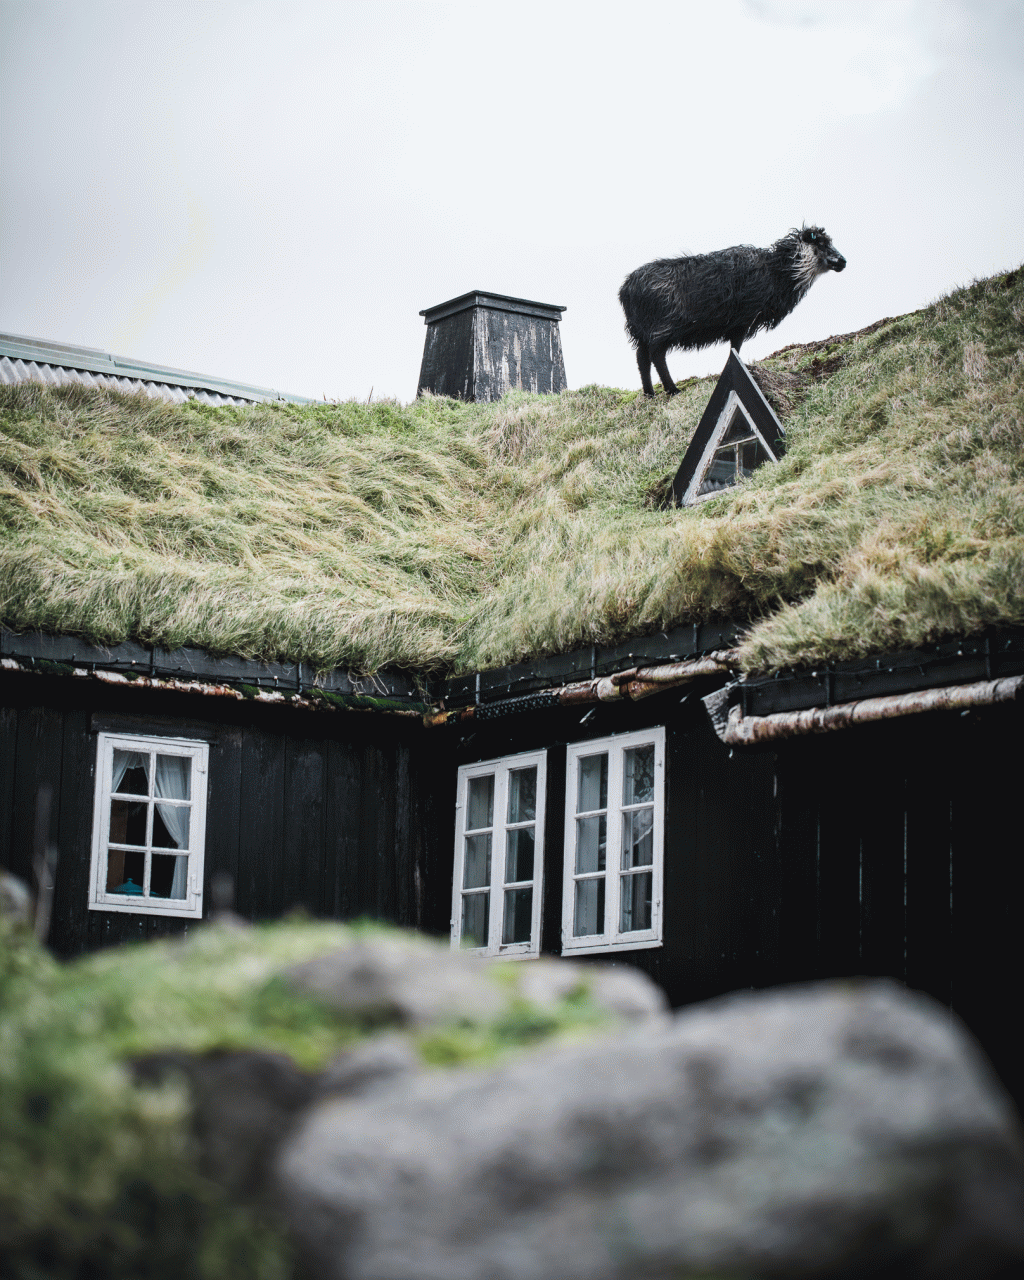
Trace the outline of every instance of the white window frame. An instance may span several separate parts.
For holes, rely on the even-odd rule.
[[[529,957],[539,955],[542,914],[544,849],[544,826],[546,806],[546,750],[540,750],[459,767],[458,776],[451,926],[451,948],[468,954]],[[461,938],[465,843],[469,781],[491,774],[495,779],[491,828],[481,828],[492,833],[490,878],[487,890],[490,894],[487,946],[483,947],[461,947]],[[531,932],[529,942],[504,944],[501,940],[505,885],[504,874],[508,831],[529,825],[534,825],[534,860],[532,881],[515,882],[517,887],[532,886]],[[507,823],[509,776],[513,771],[536,766],[537,785],[534,823]]]
[[[658,727],[572,744],[567,748],[563,890],[562,955],[588,954],[649,948],[662,946],[665,789],[665,727]],[[643,930],[620,932],[621,837],[623,813],[646,805],[623,806],[623,757],[627,749],[651,744],[655,746],[653,828],[651,928]],[[607,809],[592,812],[607,814],[605,870],[599,873],[586,873],[578,878],[605,878],[605,932],[577,937],[573,936],[576,874],[576,831],[579,759],[606,752],[608,756]]]
[[[100,732],[98,736],[90,878],[89,909],[95,910],[196,919],[202,917],[202,910],[209,748],[208,743],[187,739]],[[113,757],[115,749],[191,758],[189,849],[177,852],[187,854],[186,894],[182,900],[110,893],[106,889],[112,791]],[[155,803],[155,768],[150,768],[149,797],[123,795],[128,800],[145,800],[151,811]],[[146,846],[146,867],[148,872],[154,850],[151,843]],[[164,856],[176,851],[160,847],[155,851]],[[147,817],[147,829],[151,831],[152,814]]]

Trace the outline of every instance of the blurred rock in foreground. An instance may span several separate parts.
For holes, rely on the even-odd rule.
[[[731,997],[577,1043],[534,1050],[497,1067],[399,1072],[363,1096],[327,1098],[311,1106],[277,1158],[277,1184],[284,1212],[316,1276],[345,1280],[652,1280],[694,1275],[970,1277],[1018,1275],[1024,1259],[1024,1183],[1017,1123],[1012,1109],[969,1037],[942,1006],[889,982],[833,983]]]
[[[378,934],[287,969],[283,976],[293,989],[341,1015],[360,1017],[382,1025],[393,1023],[421,1030],[460,1021],[487,1023],[508,1013],[510,999],[519,998],[538,1009],[549,1009],[578,992],[602,1013],[631,1022],[664,1013],[668,1007],[663,992],[647,976],[635,969],[540,959],[509,968],[508,962],[485,961],[453,951],[414,934],[396,931]]]
[[[561,961],[485,962],[451,952],[445,944],[380,926],[292,920],[246,928],[220,923],[176,940],[110,949],[61,966],[40,946],[14,891],[0,894],[0,1271],[4,1280],[523,1280],[1006,1280],[1024,1271],[1024,1180],[1016,1117],[971,1038],[942,1006],[887,982],[838,983],[731,997],[669,1015],[661,991],[632,966]]]

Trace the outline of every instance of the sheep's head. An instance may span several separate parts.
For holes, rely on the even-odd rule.
[[[817,274],[830,270],[840,272],[846,267],[846,260],[835,247],[829,235],[823,228],[816,226],[804,226],[800,234],[800,240],[813,254],[817,261]]]

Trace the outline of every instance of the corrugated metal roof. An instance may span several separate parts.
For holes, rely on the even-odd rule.
[[[264,402],[314,403],[311,399],[264,388],[113,355],[97,349],[47,341],[20,335],[0,334],[0,383],[9,384],[36,381],[51,385],[74,383],[90,387],[102,387],[131,394],[141,391],[150,397],[181,404],[190,397],[211,405],[241,405]]]

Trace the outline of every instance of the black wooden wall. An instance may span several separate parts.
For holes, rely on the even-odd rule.
[[[548,763],[543,950],[559,952],[566,743],[659,724],[667,727],[668,764],[663,947],[592,958],[648,971],[676,1006],[738,989],[823,978],[888,975],[951,1006],[975,1032],[1018,1101],[1024,1101],[1024,1078],[1017,1049],[1017,993],[1022,974],[1017,921],[1023,886],[1018,794],[1020,711],[1012,705],[962,715],[938,713],[778,743],[773,750],[731,751],[714,736],[696,691],[660,695],[639,704],[554,709],[427,731],[418,720],[363,713],[314,713],[61,678],[4,673],[0,714],[0,863],[28,879],[36,787],[45,780],[55,791],[50,838],[61,849],[50,943],[61,954],[185,929],[173,919],[87,911],[96,732],[107,729],[203,738],[211,743],[206,854],[207,909],[210,877],[221,870],[233,876],[240,915],[270,919],[298,905],[317,917],[378,917],[446,936],[450,920],[457,765],[547,747]]]
[[[423,774],[428,765],[412,745],[422,731],[419,721],[403,719],[360,712],[315,713],[230,700],[111,686],[92,681],[4,674],[0,728],[0,863],[29,881],[36,789],[45,781],[54,791],[50,838],[60,851],[49,945],[64,956],[112,943],[186,931],[190,923],[163,917],[87,910],[97,732],[105,730],[171,735],[210,742],[205,870],[204,912],[211,910],[210,880],[217,872],[228,872],[235,885],[235,911],[253,920],[277,917],[295,906],[321,917],[384,919],[415,927],[424,923],[423,885],[431,860],[431,790]]]
[[[464,732],[456,743],[443,798],[448,833],[454,830],[455,765],[549,745],[543,950],[558,953],[561,916],[565,743],[657,724],[667,725],[668,766],[663,947],[586,959],[638,966],[662,985],[675,1007],[739,989],[826,978],[889,976],[930,994],[956,1011],[979,1038],[1009,1088],[1024,1102],[1014,1010],[1018,984],[1024,975],[1015,925],[1023,892],[1017,794],[1020,712],[1012,706],[963,715],[938,713],[778,743],[774,750],[729,750],[714,736],[697,695],[663,694],[637,706],[602,706],[581,726],[581,712],[554,711],[486,723]],[[447,931],[453,854],[450,837],[437,862],[443,882],[431,897],[438,911],[434,927]]]
[[[977,1036],[1019,1104],[1024,1102],[1024,1078],[1013,1011],[1023,973],[1017,923],[1024,882],[1020,852],[1019,794],[1021,713],[1009,704],[967,714],[935,713],[787,743],[777,751],[780,930],[777,969],[780,981],[811,976],[888,975],[931,994],[957,1012]]]

